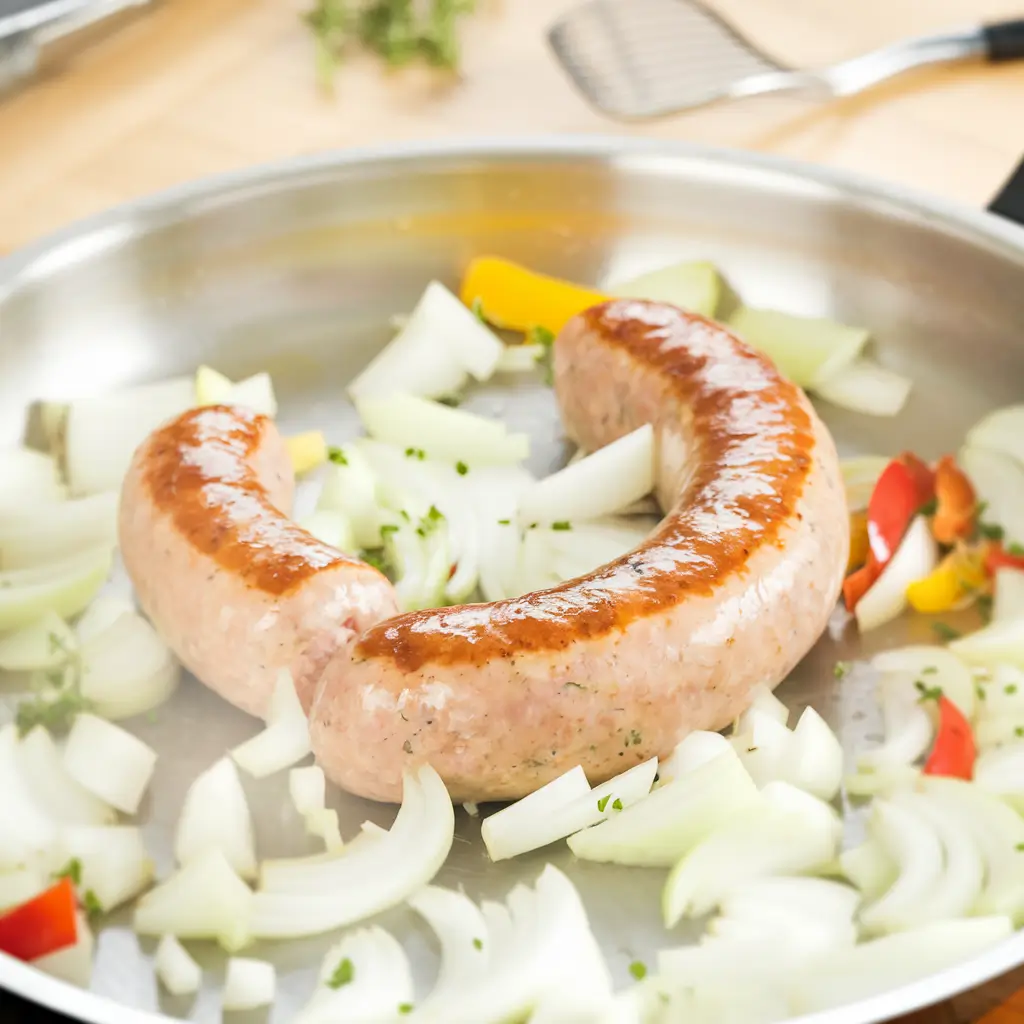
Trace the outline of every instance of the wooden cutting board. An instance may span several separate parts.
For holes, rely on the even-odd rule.
[[[439,137],[561,132],[623,132],[759,150],[865,172],[981,207],[991,198],[1024,153],[1024,64],[920,71],[861,96],[825,104],[797,98],[768,98],[709,109],[643,128],[617,126],[588,109],[546,50],[542,30],[571,0],[478,0],[479,12],[465,27],[462,76],[440,76],[417,69],[388,74],[372,59],[355,56],[338,76],[333,97],[317,91],[310,38],[298,16],[309,3],[296,0],[162,0],[52,61],[42,78],[0,104],[0,252],[7,251],[77,218],[185,180],[270,160],[352,145]],[[716,0],[715,6],[787,63],[813,65],[846,57],[903,36],[988,19],[1024,15],[1024,0]],[[1018,1024],[1024,1020],[1023,970],[911,1018],[917,1024]]]

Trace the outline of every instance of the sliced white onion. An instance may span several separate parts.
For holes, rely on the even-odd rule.
[[[536,369],[538,364],[547,352],[547,346],[540,344],[523,344],[505,345],[495,368],[495,373],[519,373],[530,372]]]
[[[750,730],[750,715],[756,713],[765,715],[783,725],[787,724],[790,712],[788,708],[774,693],[770,688],[762,684],[754,688],[751,694],[751,701],[747,709],[739,718],[734,729],[737,734]]]
[[[518,567],[515,575],[514,594],[521,594],[544,590],[559,583],[562,578],[554,568],[551,546],[549,542],[550,532],[537,529],[527,529],[519,547]]]
[[[655,789],[643,800],[602,823],[577,833],[569,838],[568,845],[577,858],[631,865],[670,866],[720,828],[738,818],[747,816],[759,804],[758,789],[733,750],[729,749],[717,757]]]
[[[163,935],[158,944],[154,958],[154,965],[156,976],[168,992],[175,996],[192,995],[198,991],[202,980],[202,972],[200,966],[190,955],[173,935]]]
[[[106,395],[79,399],[70,403],[65,424],[65,462],[70,484],[74,493],[80,495],[119,491],[135,450],[150,433],[167,421],[192,407],[195,402],[194,380],[189,376],[137,387]]]
[[[77,716],[69,734],[63,756],[64,765],[70,775],[84,788],[117,809],[129,814],[135,813],[152,776],[157,757],[156,752],[136,737],[117,726],[91,714],[83,713]]]
[[[393,1024],[403,1008],[411,1005],[413,997],[413,981],[407,957],[401,945],[387,932],[376,925],[350,933],[329,950],[323,961],[316,990],[311,1000],[297,1015],[292,1024],[337,1024],[341,1021],[358,1021],[362,1024]]]
[[[111,720],[120,720],[149,712],[164,703],[175,691],[181,676],[181,667],[171,651],[148,621],[136,613],[129,612],[122,615],[107,628],[84,642],[80,650],[81,667],[80,685],[82,694],[92,705],[98,715]]]
[[[816,394],[835,405],[865,414],[877,416],[895,416],[901,411],[909,395],[912,385],[912,379],[887,369],[866,358],[858,358],[828,378],[816,382],[813,387]]]
[[[1019,715],[1012,717],[979,717],[975,722],[973,728],[975,742],[978,750],[986,750],[1000,747],[1024,737],[1024,716]]]
[[[22,867],[18,868],[0,870],[0,914],[9,909],[23,904],[42,892],[52,884],[50,876],[36,868]]]
[[[987,681],[976,684],[978,703],[977,718],[981,720],[986,718],[999,719],[1019,718],[1024,717],[1024,671],[1008,664],[1000,664],[993,667]]]
[[[745,767],[759,787],[771,781],[788,778],[792,752],[793,734],[786,726],[769,715],[753,710],[748,710],[744,717],[748,730],[733,737],[731,741]]]
[[[720,910],[722,916],[737,920],[770,917],[777,913],[794,914],[827,922],[851,923],[860,901],[860,892],[841,883],[817,878],[793,877],[759,878],[735,890],[722,900]]]
[[[345,517],[351,527],[354,543],[361,548],[373,548],[380,545],[380,529],[382,521],[377,499],[375,475],[363,453],[355,446],[350,445],[340,449],[342,462],[331,462],[326,466],[324,482],[318,501],[317,508],[322,511],[337,512]]]
[[[809,873],[820,869],[834,858],[841,830],[838,816],[827,804],[785,783],[773,781],[764,788],[760,805],[715,831],[679,861],[667,880],[662,899],[663,918],[667,927],[672,927],[684,916],[698,916],[716,907],[727,894],[750,880],[771,875]]]
[[[0,639],[0,669],[8,671],[27,671],[56,668],[64,664],[78,646],[75,634],[59,615],[52,611],[46,611],[38,620],[23,628]]]
[[[857,846],[845,851],[840,855],[839,863],[842,873],[860,892],[866,901],[875,900],[889,889],[899,874],[899,866],[889,855],[879,841],[869,838]]]
[[[94,599],[75,623],[74,630],[79,644],[83,644],[95,638],[115,624],[123,615],[135,612],[135,607],[131,601],[114,595],[102,594]]]
[[[112,549],[105,546],[90,549],[74,556],[31,569],[22,569],[0,572],[0,632],[19,629],[30,625],[49,611],[65,619],[71,618],[83,610],[95,596],[108,577],[112,562]]]
[[[887,457],[870,455],[841,460],[840,467],[846,491],[848,508],[851,512],[865,509],[879,477],[891,460]]]
[[[898,617],[907,607],[906,591],[911,584],[929,575],[938,564],[938,548],[926,517],[918,515],[911,524],[895,553],[880,575],[856,605],[855,612],[858,627],[862,633],[880,626]]]
[[[270,376],[263,371],[236,383],[221,373],[203,364],[196,372],[194,388],[196,406],[225,405],[236,405],[273,418],[277,413],[277,404]]]
[[[255,778],[261,778],[290,767],[309,754],[311,749],[307,719],[299,701],[290,672],[283,668],[277,678],[268,709],[266,728],[255,736],[231,750],[231,756],[239,767]]]
[[[993,622],[977,631],[965,635],[950,642],[948,649],[971,665],[989,667],[1007,664],[1019,669],[1024,669],[1024,617]]]
[[[291,872],[278,870],[275,874],[275,887],[255,894],[253,909],[253,931],[258,938],[283,938],[319,933],[357,921],[399,903],[431,880],[444,862],[452,844],[454,831],[454,810],[445,786],[434,770],[426,766],[404,778],[403,803],[389,833],[322,863],[298,866]]]
[[[615,296],[665,302],[709,317],[715,314],[723,287],[723,282],[715,266],[707,261],[688,261],[656,269],[627,281],[609,286],[603,290]]]
[[[809,965],[792,991],[795,1013],[808,1013],[855,1002],[914,981],[965,961],[1008,937],[1012,931],[1010,919],[1003,917],[980,917],[963,920],[933,923],[833,952]]]
[[[996,570],[994,578],[994,599],[992,611],[993,622],[1005,622],[1024,617],[1024,570],[1004,567]]]
[[[338,853],[343,850],[344,845],[340,832],[338,814],[336,810],[328,808],[319,808],[308,812],[305,816],[306,829],[309,834],[323,840],[328,853]]]
[[[880,746],[858,756],[857,763],[859,770],[873,770],[911,764],[924,754],[931,742],[934,732],[932,719],[920,700],[921,695],[915,683],[919,681],[913,673],[900,672],[883,675],[879,681],[886,741]]]
[[[669,758],[660,764],[658,770],[659,781],[663,784],[696,769],[731,749],[730,741],[723,734],[702,730],[697,730],[687,735],[675,748]]]
[[[118,492],[105,492],[74,500],[38,506],[13,514],[0,514],[0,567],[7,569],[26,568],[62,559],[99,546],[114,547],[117,539]]]
[[[508,465],[524,461],[529,455],[529,437],[525,434],[509,434],[501,422],[410,395],[393,395],[385,397],[367,396],[356,399],[357,411],[370,436],[394,445],[403,450],[409,447],[425,451],[429,457],[453,465],[462,462],[470,467],[489,465]]]
[[[351,524],[344,514],[332,509],[317,509],[298,520],[298,525],[320,541],[346,553],[355,553],[358,549]]]
[[[995,749],[982,752],[975,762],[973,780],[979,788],[1002,798],[1020,811],[1024,811],[1024,739]]]
[[[452,556],[449,548],[447,523],[437,521],[429,531],[404,520],[392,525],[393,529],[385,535],[385,550],[388,563],[394,567],[396,575],[395,592],[400,610],[407,611],[435,607],[441,604],[446,585],[451,577]]]
[[[647,424],[581,460],[539,481],[522,496],[519,512],[520,522],[525,525],[535,522],[544,523],[593,519],[612,514],[650,493],[654,485],[654,429]]]
[[[33,967],[51,976],[83,989],[88,989],[91,984],[95,941],[86,915],[79,911],[76,915],[76,940],[74,944],[31,962]]]
[[[153,878],[153,865],[144,845],[140,830],[134,826],[69,827],[61,829],[55,849],[57,862],[63,865],[76,860],[80,866],[80,891],[92,893],[99,908],[106,913],[132,899],[149,886]]]
[[[482,836],[486,845],[499,834],[509,835],[529,827],[533,822],[558,813],[561,809],[588,795],[591,789],[582,767],[578,765],[533,792],[485,819],[481,827]]]
[[[49,455],[27,448],[0,450],[0,516],[20,512],[28,508],[36,508],[40,505],[64,501],[67,492],[60,482],[60,473],[56,461]]]
[[[61,865],[52,863],[57,824],[41,807],[27,784],[18,762],[18,740],[16,727],[12,724],[0,729],[0,791],[3,795],[0,805],[0,871],[25,867],[38,867],[47,871],[57,870]]]
[[[920,776],[920,771],[911,765],[894,763],[875,766],[870,765],[861,765],[856,773],[846,776],[843,783],[848,795],[854,797],[867,797],[879,795],[886,795],[896,790],[908,788],[914,784]]]
[[[252,817],[235,765],[228,757],[223,757],[196,778],[191,785],[185,797],[175,833],[174,850],[177,861],[184,865],[211,850],[219,850],[237,874],[243,878],[255,878],[257,865]]]
[[[1024,465],[1024,405],[1015,405],[998,409],[986,415],[967,432],[966,442],[969,447],[1004,454]]]
[[[293,806],[301,816],[324,808],[326,797],[326,781],[323,771],[318,765],[291,769],[289,773],[289,793]]]
[[[36,726],[17,743],[16,756],[17,766],[26,788],[37,806],[54,821],[65,825],[96,826],[110,824],[116,820],[116,813],[110,805],[80,785],[67,770],[60,751],[50,735],[42,726]]]
[[[976,702],[976,687],[969,668],[949,649],[933,645],[915,645],[886,651],[875,656],[872,660],[872,667],[881,673],[904,673],[912,675],[929,689],[939,688],[946,697],[951,700],[968,719],[974,717]]]
[[[515,804],[487,818],[482,826],[482,835],[492,861],[499,861],[541,848],[609,818],[643,799],[650,792],[658,767],[657,758],[651,758],[555,810],[533,815],[515,811]],[[503,817],[510,811],[512,817]]]
[[[969,478],[975,490],[979,501],[986,504],[985,518],[989,522],[997,524],[1003,529],[1006,540],[1012,542],[1024,542],[1024,467],[1018,459],[1000,451],[969,445],[961,449],[957,457],[958,463]]]
[[[238,950],[248,942],[252,934],[250,926],[253,893],[237,875],[219,850],[211,851],[191,861],[138,900],[134,913],[133,928],[140,935],[162,936],[168,934],[181,939],[214,939],[230,952]]]
[[[604,520],[597,522],[577,522],[571,524],[571,529],[541,529],[529,530],[530,534],[542,535],[547,549],[550,553],[551,565],[558,577],[564,580],[573,579],[592,572],[597,568],[623,556],[643,542],[649,532],[645,524],[635,525],[623,521]]]
[[[447,345],[470,374],[478,381],[486,381],[492,376],[503,351],[502,344],[495,334],[451,292],[437,281],[433,281],[428,284],[414,313],[413,319],[418,312],[431,323],[431,329],[435,332],[435,340]]]
[[[729,323],[744,340],[770,358],[783,373],[799,386],[819,389],[820,385],[844,378],[856,372],[857,360],[869,337],[867,329],[852,327],[825,318],[808,318],[768,309],[757,309],[741,306],[729,317]]]
[[[225,1011],[243,1011],[273,1004],[276,987],[276,972],[272,963],[254,959],[233,957],[228,960],[225,977],[222,1004]]]

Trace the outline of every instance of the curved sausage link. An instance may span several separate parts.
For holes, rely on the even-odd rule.
[[[153,433],[136,453],[122,489],[119,528],[121,554],[143,609],[189,671],[231,703],[252,714],[263,715],[281,668],[291,670],[299,696],[307,710],[325,663],[360,632],[397,611],[392,585],[376,570],[316,540],[288,518],[293,496],[293,473],[286,448],[271,420],[234,407],[210,407],[187,412]]]
[[[657,491],[667,517],[637,550],[582,577],[518,599],[400,615],[370,629],[328,663],[312,707],[311,730],[314,753],[330,778],[353,794],[400,801],[402,770],[409,763],[430,762],[458,801],[519,798],[579,763],[594,784],[654,755],[665,756],[687,731],[722,728],[747,706],[754,685],[779,683],[821,635],[841,585],[849,543],[846,507],[834,444],[802,392],[722,326],[664,304],[619,299],[590,310],[568,323],[555,344],[556,389],[566,432],[591,451],[648,422],[655,426],[658,449]]]

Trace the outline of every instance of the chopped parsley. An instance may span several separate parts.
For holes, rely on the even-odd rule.
[[[354,966],[350,958],[344,957],[339,963],[326,983],[328,987],[337,990],[351,983],[354,978]]]
[[[572,528],[570,521],[558,521],[551,524],[551,529],[555,531],[570,531]]]
[[[473,944],[474,948],[479,951],[483,949],[483,940],[479,938],[473,938]]]
[[[848,675],[852,670],[852,663],[849,661],[837,661],[834,666],[833,671],[835,678],[841,679]]]
[[[610,799],[610,795],[606,795],[597,801],[597,808],[599,812],[603,813]]]
[[[505,518],[507,519],[499,519],[498,521],[498,525],[510,525],[511,521],[512,520]]]
[[[932,675],[937,674],[938,670],[937,666],[925,666],[921,671],[921,675]]]
[[[398,1005],[397,1012],[401,1015],[406,1015],[411,1014],[414,1008],[413,1003],[402,1003]]]
[[[1024,842],[1020,842],[1022,843],[1017,843],[1015,848],[1019,852],[1024,852]]]
[[[918,513],[919,514],[927,517],[934,516],[937,510],[938,504],[936,497],[931,499],[919,508]]]
[[[1024,546],[1017,542],[1011,542],[1006,548],[1007,553],[1018,558],[1024,556]]]
[[[529,329],[526,336],[526,343],[543,346],[544,351],[538,363],[541,369],[544,382],[550,386],[554,384],[554,376],[553,355],[555,336],[549,329],[538,325]]]
[[[923,701],[933,700],[938,701],[943,695],[943,691],[941,687],[930,687],[920,680],[914,682],[915,687],[921,695],[920,700]]]
[[[387,568],[387,564],[382,551],[378,550],[362,550],[359,554],[360,559],[380,572],[386,574]]]
[[[77,858],[71,858],[63,868],[52,875],[54,879],[68,878],[75,886],[81,885],[81,876],[82,868],[81,861]]]
[[[1018,737],[1024,737],[1024,726],[1017,726],[1014,730],[1014,735]]]
[[[383,524],[380,528],[380,534],[382,538],[390,534],[397,532],[399,528],[397,524]]]
[[[478,296],[473,299],[471,306],[471,310],[475,316],[481,323],[485,323],[486,319],[484,314],[482,298]]]
[[[328,447],[328,459],[333,463],[344,466],[348,466],[348,461],[343,450],[340,447]]]
[[[613,809],[620,811],[624,808],[620,798],[616,798],[612,804]]]
[[[1007,684],[1004,688],[1004,693],[1007,695],[1013,695],[1018,692],[1018,688],[1017,684]]]
[[[984,701],[987,699],[987,691],[982,685],[978,684],[976,687],[976,695],[979,701]]]
[[[633,978],[639,981],[644,979],[647,974],[647,966],[642,962],[637,960],[632,962],[629,967],[629,972]]]
[[[469,468],[466,463],[460,460],[456,463],[455,468],[458,474],[463,476],[467,474],[469,470]]]
[[[405,448],[405,457],[414,458],[421,461],[426,459],[426,452],[422,449],[411,447]]]
[[[16,727],[20,736],[25,736],[37,726],[42,726],[52,732],[63,732],[68,730],[79,713],[92,710],[92,703],[82,695],[77,676],[66,683],[58,672],[56,675],[60,682],[55,688],[41,693],[29,700],[21,701],[17,706],[15,718]],[[52,676],[48,676],[53,686]]]
[[[977,526],[977,531],[980,538],[995,541],[1000,541],[1004,539],[1005,533],[1004,528],[996,524],[991,524],[979,522]]]
[[[960,631],[952,627],[942,621],[932,623],[931,628],[936,635],[945,640],[953,640],[958,638],[962,635]]]
[[[103,912],[103,908],[98,898],[93,890],[90,889],[85,891],[81,900],[82,908],[90,918]]]
[[[444,396],[438,399],[437,402],[442,405],[452,408],[458,408],[461,402],[460,397],[453,395],[448,396]]]

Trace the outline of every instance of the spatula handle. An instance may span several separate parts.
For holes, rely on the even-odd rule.
[[[985,25],[982,29],[987,49],[988,59],[994,62],[998,62],[1024,58],[1024,18]]]
[[[1022,161],[988,206],[989,211],[997,214],[1020,225],[1024,226],[1024,159]]]

